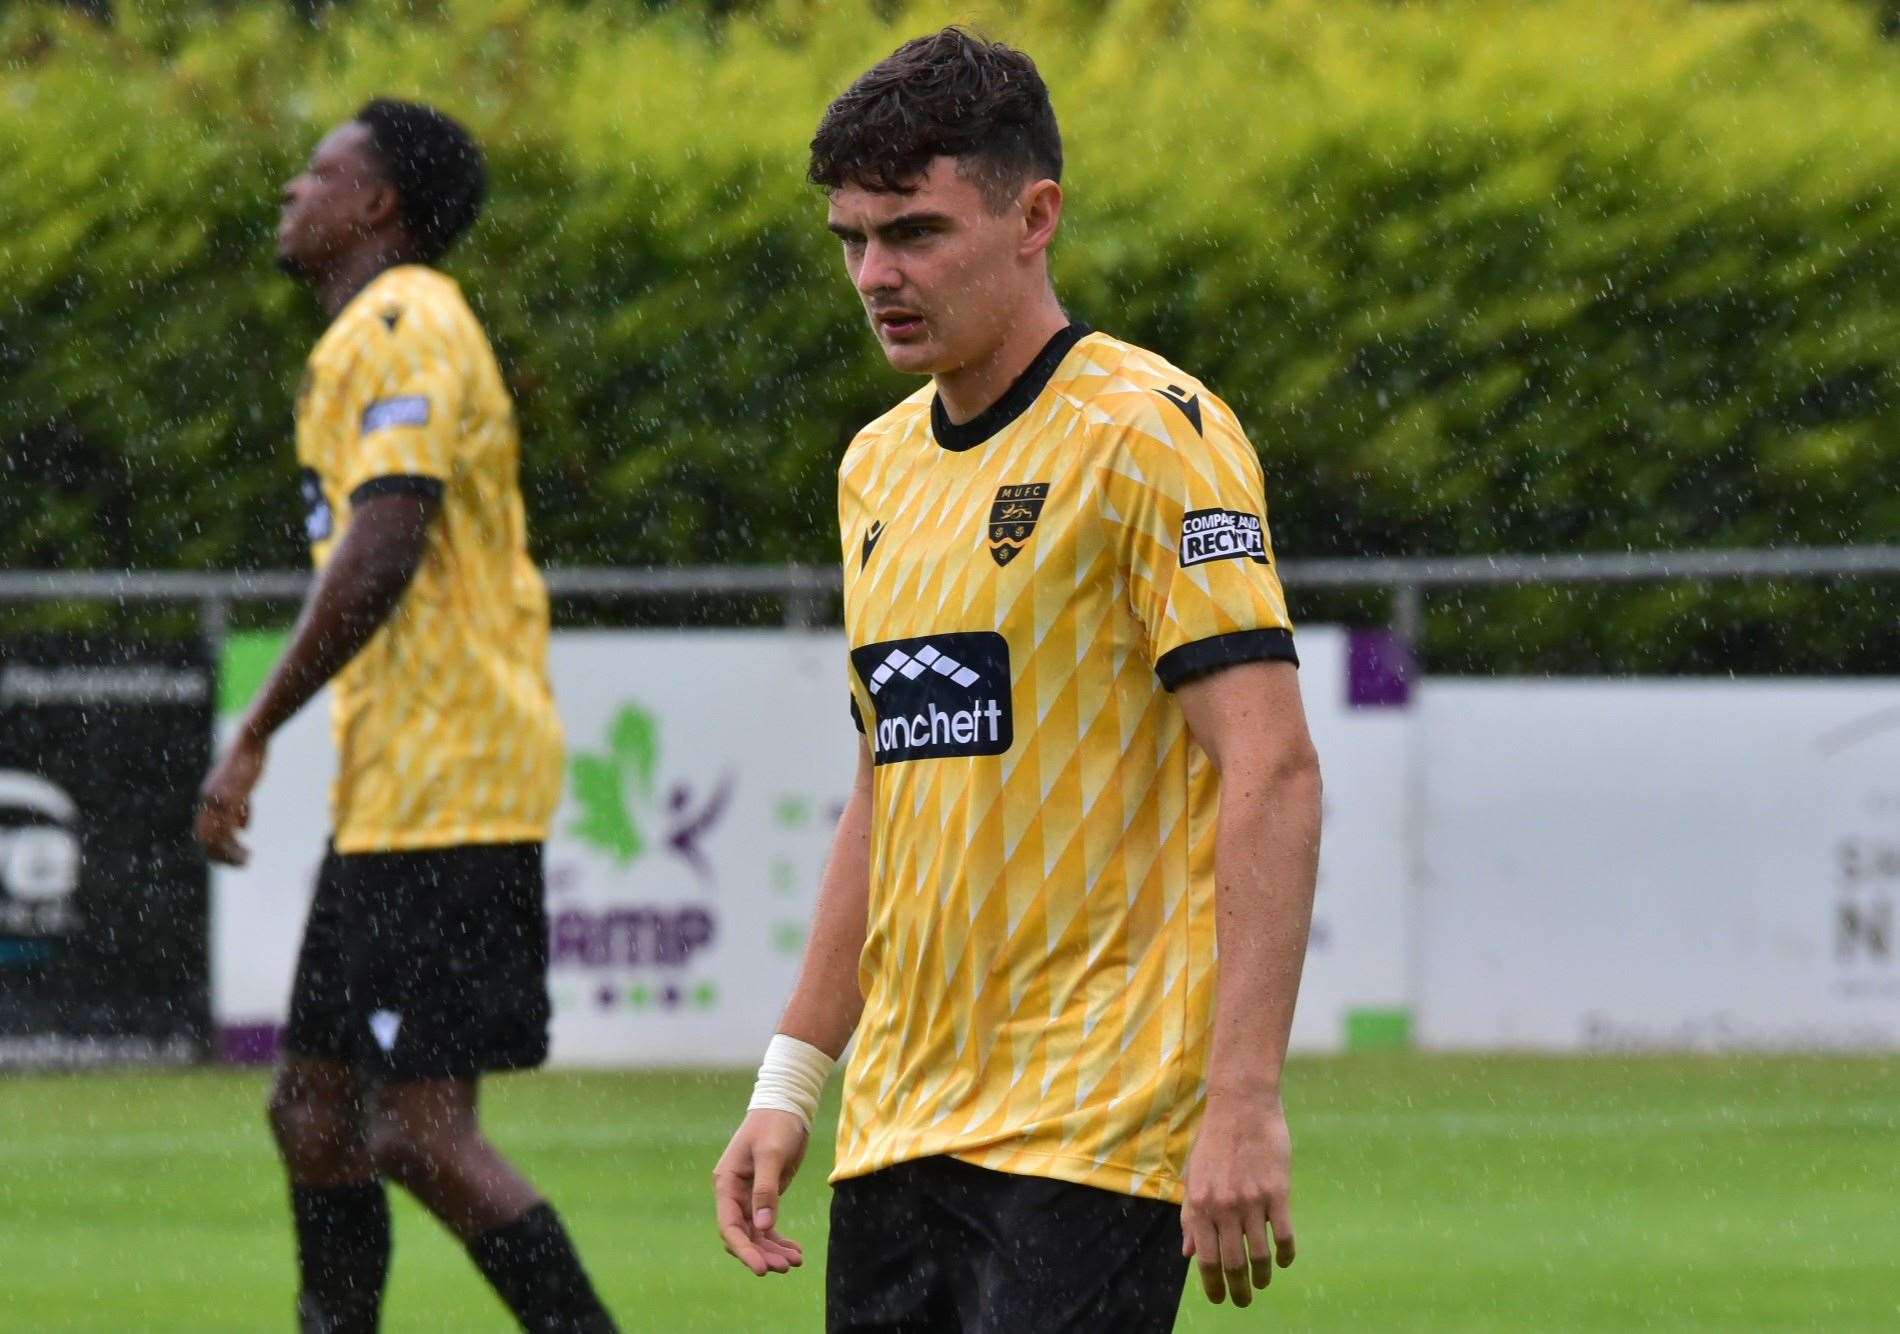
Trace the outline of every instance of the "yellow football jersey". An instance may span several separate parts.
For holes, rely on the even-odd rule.
[[[1191,377],[1144,350],[1074,325],[1056,338],[997,405],[963,426],[952,425],[926,387],[858,435],[841,463],[839,496],[853,711],[875,757],[868,932],[859,972],[866,1005],[847,1072],[835,1180],[938,1153],[990,1168],[1176,1201],[1203,1100],[1214,991],[1213,857],[1219,777],[1190,737],[1171,688],[1230,662],[1294,658],[1291,627],[1268,540],[1262,470],[1231,410]]]
[[[564,744],[547,677],[549,610],[545,588],[527,553],[525,510],[518,483],[519,449],[513,409],[484,333],[453,280],[425,266],[402,266],[385,271],[356,295],[326,331],[309,358],[297,401],[297,451],[313,558],[320,568],[349,524],[352,500],[396,487],[438,491],[441,501],[418,572],[390,619],[332,683],[339,770],[333,794],[336,849],[351,853],[544,840],[560,793]]]

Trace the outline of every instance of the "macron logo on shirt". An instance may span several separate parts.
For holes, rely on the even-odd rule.
[[[427,425],[430,419],[430,401],[425,395],[411,395],[380,400],[370,404],[363,413],[360,430],[364,434],[397,427],[417,427]]]

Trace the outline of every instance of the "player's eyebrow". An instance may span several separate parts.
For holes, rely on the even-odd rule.
[[[880,237],[887,238],[900,231],[920,229],[937,229],[949,224],[952,220],[948,214],[928,211],[919,211],[899,215],[876,225],[871,230]],[[861,239],[864,231],[836,222],[828,222],[828,230],[843,240]]]

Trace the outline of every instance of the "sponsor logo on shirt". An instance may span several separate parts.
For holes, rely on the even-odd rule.
[[[380,400],[372,403],[366,408],[362,416],[361,431],[365,434],[397,427],[417,427],[426,425],[430,418],[430,405],[427,396],[411,395]]]
[[[1033,531],[1049,492],[1049,482],[1000,486],[991,508],[987,529],[988,550],[998,566],[1006,566],[1019,554]]]
[[[323,541],[331,536],[333,529],[333,515],[317,473],[311,468],[302,469],[299,483],[300,495],[304,508],[304,527],[306,540],[312,543]]]
[[[868,731],[876,765],[923,759],[1002,754],[1013,742],[1008,643],[996,632],[958,632],[877,643],[852,650],[851,661],[873,702],[875,721]]]
[[[1179,549],[1180,565],[1184,568],[1226,559],[1246,559],[1263,564],[1268,563],[1262,521],[1258,516],[1237,511],[1217,508],[1188,511],[1184,516]]]

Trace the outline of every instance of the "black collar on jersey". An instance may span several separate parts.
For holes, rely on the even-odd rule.
[[[1000,398],[978,415],[961,424],[951,423],[939,396],[933,396],[931,407],[931,425],[936,442],[944,449],[961,452],[982,444],[1009,425],[1026,410],[1040,394],[1070,349],[1094,330],[1077,320],[1055,334]]]

